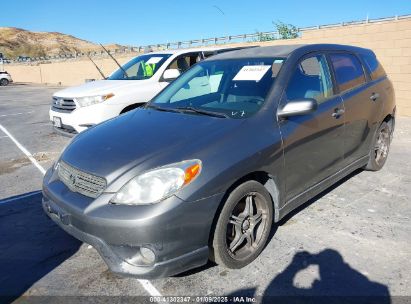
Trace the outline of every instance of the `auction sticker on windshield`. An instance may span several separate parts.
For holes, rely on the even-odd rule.
[[[262,78],[267,72],[271,67],[270,65],[247,65],[249,66],[244,66],[236,75],[233,79],[233,81],[254,81],[259,82]]]

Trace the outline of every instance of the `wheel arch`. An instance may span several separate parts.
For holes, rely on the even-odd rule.
[[[279,207],[280,195],[279,188],[275,179],[272,175],[264,171],[256,171],[248,174],[238,179],[229,186],[225,192],[214,215],[212,226],[209,233],[209,244],[211,245],[213,240],[212,240],[218,219],[225,202],[232,191],[236,188],[241,184],[248,181],[256,181],[262,184],[266,189],[269,193],[272,201],[273,207],[273,218],[274,222],[279,222]]]
[[[394,113],[396,112],[391,113],[393,114],[389,114],[386,116],[385,117],[382,122],[385,122],[391,125],[391,129],[393,133],[395,126],[395,115]]]
[[[1,79],[0,77],[0,82],[6,81],[5,82],[7,83],[4,85],[8,85],[10,82],[7,78],[3,77]]]

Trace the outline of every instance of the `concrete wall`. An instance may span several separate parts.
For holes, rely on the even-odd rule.
[[[399,115],[411,116],[411,19],[400,20],[326,28],[303,31],[300,38],[284,41],[271,41],[258,44],[263,45],[294,44],[309,43],[335,43],[355,45],[370,48],[374,50],[394,84],[396,95]],[[51,83],[51,84],[74,85],[82,83],[86,79],[94,78],[99,79],[100,75],[90,61],[86,60],[70,61],[29,66],[25,65],[9,65],[5,67],[11,74],[14,80],[18,82]],[[107,76],[117,67],[111,59],[95,59],[95,61]],[[121,57],[117,59],[122,63],[130,59],[131,57]],[[245,45],[240,43],[235,45]]]
[[[25,64],[14,64],[5,65],[4,69],[8,71],[12,76],[13,80],[17,82],[43,83],[48,84],[60,84],[65,86],[69,86],[81,84],[87,79],[101,79],[102,77],[92,63],[92,62],[87,59],[83,59],[79,60],[71,60],[60,62],[41,64],[33,64],[29,65]],[[112,59],[106,58],[100,59],[93,59],[106,76],[118,68]],[[121,65],[133,57],[121,57],[117,59]]]

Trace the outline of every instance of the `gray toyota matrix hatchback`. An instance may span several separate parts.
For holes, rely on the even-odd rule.
[[[168,276],[205,264],[210,259],[227,268],[240,268],[252,262],[264,248],[272,226],[292,210],[356,169],[380,170],[386,161],[394,127],[395,111],[394,91],[390,81],[371,50],[350,46],[321,44],[317,45],[277,46],[246,49],[217,55],[197,64],[178,78],[145,106],[94,127],[75,137],[52,168],[48,170],[43,183],[43,206],[46,213],[64,230],[95,248],[113,272],[145,278]]]

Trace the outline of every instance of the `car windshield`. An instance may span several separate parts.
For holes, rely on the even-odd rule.
[[[239,119],[249,117],[258,111],[264,103],[269,90],[274,82],[281,67],[284,61],[283,58],[245,58],[241,59],[233,59],[225,60],[205,61],[198,63],[171,84],[149,103],[148,107],[155,108],[159,110],[166,110],[178,112],[188,112],[201,115],[214,114],[219,114],[217,116]]]
[[[131,60],[122,66],[122,69],[118,69],[107,78],[109,80],[139,80],[148,79],[152,77],[157,71],[160,67],[172,54],[148,54],[139,56]]]

